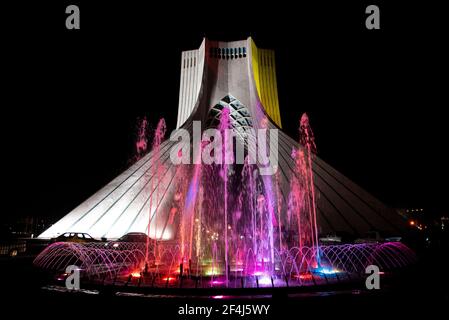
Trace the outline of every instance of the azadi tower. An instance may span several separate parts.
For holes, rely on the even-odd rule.
[[[231,42],[218,42],[204,39],[199,49],[182,52],[177,130],[182,129],[192,132],[194,120],[200,120],[204,128],[217,126],[223,108],[229,108],[231,125],[237,136],[244,137],[251,129],[257,129],[262,126],[278,130],[279,139],[277,159],[279,174],[263,178],[264,193],[273,193],[274,179],[278,179],[279,193],[268,202],[269,206],[279,208],[278,216],[282,225],[286,225],[287,205],[290,189],[290,181],[295,169],[295,162],[292,157],[292,148],[301,148],[297,142],[283,132],[278,97],[275,66],[275,55],[273,51],[257,48],[252,38],[246,40]],[[174,202],[179,201],[179,166],[172,163],[169,156],[171,147],[176,143],[167,139],[159,146],[157,153],[153,150],[41,234],[39,238],[50,238],[66,232],[85,232],[96,238],[104,237],[114,239],[130,232],[150,232],[150,237],[165,240],[174,239],[179,232],[180,215],[171,216]],[[375,230],[390,235],[400,235],[405,225],[403,220],[393,209],[389,208],[319,158],[314,156],[312,169],[316,195],[316,218],[320,235],[338,232],[345,232],[361,237],[367,232]],[[195,215],[201,214],[201,205],[205,192],[211,192],[210,187],[201,189],[202,195],[193,195],[195,202]],[[155,163],[161,167],[154,171]],[[191,196],[192,188],[185,192]],[[194,192],[200,193],[199,188],[194,188]],[[178,213],[183,211],[178,204]]]

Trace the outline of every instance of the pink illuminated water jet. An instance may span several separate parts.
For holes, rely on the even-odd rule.
[[[137,139],[135,144],[136,150],[135,161],[137,161],[141,159],[147,152],[148,144],[148,135],[149,127],[148,129],[149,124],[145,116],[139,122],[138,126]]]
[[[122,279],[139,279],[138,284],[156,287],[244,287],[295,286],[312,285],[325,281],[339,281],[356,277],[362,273],[368,264],[376,264],[386,271],[407,265],[415,260],[413,253],[401,243],[353,244],[319,246],[316,200],[318,196],[314,180],[314,163],[316,155],[315,139],[306,113],[301,118],[299,124],[299,142],[287,160],[292,168],[292,174],[287,176],[278,171],[275,176],[265,176],[260,173],[258,164],[252,163],[247,155],[243,165],[234,164],[235,152],[233,142],[232,115],[228,107],[223,107],[216,127],[220,132],[225,146],[221,149],[222,163],[202,164],[186,164],[165,168],[162,160],[166,127],[164,119],[159,120],[151,145],[151,153],[148,159],[151,165],[146,173],[145,189],[148,194],[148,222],[145,217],[147,239],[145,244],[127,243],[95,243],[89,244],[55,243],[46,248],[35,260],[35,265],[45,269],[62,272],[67,265],[74,264],[79,265],[90,280],[116,285]],[[136,147],[136,158],[141,159],[148,152],[148,122],[145,118],[140,122]],[[163,195],[159,186],[170,168],[173,178],[167,203],[160,205]],[[163,241],[163,232],[168,225],[177,231],[172,240]],[[209,143],[198,141],[202,152]],[[202,156],[200,152],[192,155],[194,160]],[[282,187],[288,190],[283,197]],[[262,119],[262,126],[270,122]]]
[[[224,138],[223,144],[224,148],[223,153],[223,162],[221,174],[223,178],[224,184],[224,224],[224,228],[223,232],[224,234],[225,256],[225,266],[226,284],[228,287],[229,281],[229,255],[228,232],[228,164],[226,164],[230,162],[232,155],[233,150],[229,148],[230,140],[229,134],[230,122],[230,112],[228,108],[224,108],[221,113],[220,122],[219,128]]]
[[[150,180],[150,191],[154,190],[155,184],[155,182],[160,183],[162,176],[163,165],[160,159],[160,147],[165,137],[166,131],[166,126],[165,121],[162,117],[158,123],[157,128],[156,128],[152,145],[152,151],[154,154],[151,160],[153,162],[151,167],[152,169]],[[163,235],[163,230],[160,235],[157,234],[158,228],[158,213],[156,208],[153,213],[153,204],[157,209],[157,205],[159,201],[159,188],[156,188],[155,192],[151,192],[149,200],[149,216],[147,230],[146,251],[145,258],[145,265],[148,265],[149,248],[150,236],[154,241],[154,255],[157,256],[156,249],[156,244],[159,236],[161,239]],[[151,228],[152,220],[154,220],[155,225],[153,228],[155,233],[151,234]]]

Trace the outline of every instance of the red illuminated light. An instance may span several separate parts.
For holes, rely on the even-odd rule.
[[[166,277],[162,279],[163,281],[167,282],[171,282],[177,279],[174,277],[169,277],[171,276],[167,277]]]
[[[135,271],[131,273],[131,277],[136,278],[140,278],[141,276],[141,275],[140,271]]]
[[[313,278],[312,274],[310,273],[302,273],[300,274],[295,276],[295,277],[300,279],[301,280],[312,280]]]

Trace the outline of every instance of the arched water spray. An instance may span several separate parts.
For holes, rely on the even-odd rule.
[[[270,275],[275,286],[306,286],[329,283],[335,283],[349,280],[366,279],[365,269],[369,265],[377,265],[384,272],[392,272],[405,267],[415,262],[416,258],[413,252],[406,246],[399,242],[352,244],[324,246],[320,248],[321,262],[321,267],[316,269],[317,248],[305,246],[301,247],[294,247],[275,253],[279,264],[279,276],[276,280],[274,274]],[[145,248],[135,243],[121,243],[120,248],[107,248],[101,243],[80,244],[76,243],[55,243],[50,245],[35,258],[34,263],[37,267],[59,273],[64,273],[67,266],[75,264],[79,266],[87,280],[103,283],[113,283],[117,284],[126,282],[130,274],[141,273],[139,266],[145,258]],[[163,262],[159,268],[149,269],[146,276],[149,286],[165,288],[168,282],[172,285],[179,286],[181,279],[177,272],[177,262],[181,253],[181,247],[177,245],[166,245],[161,251],[159,259]],[[234,287],[241,287],[242,282],[248,287],[264,286],[265,272],[255,272],[252,268],[252,260],[254,256],[251,248],[242,264],[244,271],[238,271],[241,281],[234,282]],[[220,269],[216,263],[219,259],[214,256],[218,254],[217,242],[212,245],[212,262],[202,277],[206,280],[202,286],[208,287],[222,283],[220,276]],[[188,279],[183,282],[185,287],[198,287],[199,283]],[[153,254],[149,254],[150,263],[156,259]],[[254,280],[253,274],[260,282]]]

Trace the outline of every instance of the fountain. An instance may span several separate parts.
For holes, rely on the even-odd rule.
[[[281,198],[281,177],[278,172],[274,177],[261,175],[257,164],[253,164],[247,155],[243,165],[234,164],[235,159],[230,111],[224,106],[218,126],[224,142],[221,152],[222,163],[177,165],[172,201],[169,206],[168,221],[162,221],[157,210],[161,195],[154,186],[162,180],[165,169],[160,159],[161,147],[166,131],[165,121],[161,119],[156,128],[152,145],[153,154],[149,185],[150,190],[156,190],[149,196],[150,211],[147,229],[148,238],[145,244],[125,243],[118,248],[112,248],[102,243],[79,244],[73,243],[57,243],[49,245],[33,262],[40,268],[61,272],[70,264],[78,265],[89,283],[161,288],[247,288],[311,286],[351,280],[360,276],[368,265],[375,264],[385,271],[394,270],[406,266],[414,261],[414,253],[400,242],[330,245],[324,246],[319,243],[316,200],[317,196],[314,183],[313,162],[316,152],[314,137],[306,113],[301,117],[299,128],[300,137],[298,147],[293,149],[291,154],[294,168],[289,179],[289,199]],[[145,118],[140,129],[136,148],[138,155],[147,150],[146,129],[148,124]],[[174,225],[178,231],[174,241],[164,241],[158,230],[164,230],[166,224]],[[208,143],[200,142],[200,152],[193,157],[201,157],[202,151],[208,149]],[[285,217],[280,213],[285,206]]]

